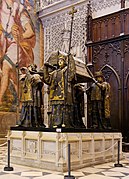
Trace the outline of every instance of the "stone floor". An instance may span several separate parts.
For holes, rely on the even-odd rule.
[[[71,176],[72,175],[77,179],[129,179],[129,161],[125,160],[120,161],[120,163],[124,166],[122,167],[114,167],[114,163],[107,163],[99,165],[91,166],[93,167],[88,167],[74,171],[71,172]],[[69,174],[66,172],[67,173],[56,172],[49,170],[47,170],[32,168],[24,166],[17,165],[11,164],[11,168],[12,166],[14,170],[12,171],[4,171],[4,167],[6,166],[6,163],[1,161],[0,168],[0,179],[40,179],[64,179],[64,176]]]

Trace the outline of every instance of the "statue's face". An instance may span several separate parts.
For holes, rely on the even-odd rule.
[[[103,81],[103,79],[100,75],[98,78],[97,76],[97,81],[100,83],[104,82]]]
[[[64,60],[60,58],[58,62],[60,68],[62,68],[66,65],[64,65]]]

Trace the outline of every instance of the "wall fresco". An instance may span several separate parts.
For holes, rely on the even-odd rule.
[[[17,110],[17,100],[19,96],[19,88],[18,80],[20,76],[20,71],[19,69],[24,66],[26,66],[26,67],[30,64],[35,63],[39,68],[40,60],[40,53],[39,49],[40,45],[39,37],[40,31],[40,23],[37,18],[36,14],[36,10],[35,1],[31,0],[0,0],[0,111],[12,112],[16,112]]]

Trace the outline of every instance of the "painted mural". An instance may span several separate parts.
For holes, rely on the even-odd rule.
[[[19,81],[20,71],[19,69],[24,66],[25,67],[26,67],[30,64],[35,63],[38,67],[40,62],[39,61],[39,45],[40,47],[39,40],[39,36],[40,30],[39,25],[40,25],[37,19],[35,7],[35,2],[32,0],[0,0],[0,111],[16,112],[17,108],[17,100],[19,96],[19,84],[18,86]]]

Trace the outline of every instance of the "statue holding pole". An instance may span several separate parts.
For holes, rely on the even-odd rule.
[[[56,61],[57,61],[55,70],[52,65],[47,62],[44,65],[44,81],[49,87],[49,93],[50,109],[51,107],[49,114],[50,123],[49,127],[55,128],[60,127],[64,127],[69,128],[74,127],[73,122],[73,87],[75,83],[76,77],[76,73],[75,62],[71,54],[70,53],[72,36],[72,32],[74,13],[78,12],[73,7],[71,12],[70,10],[69,15],[73,15],[71,17],[71,28],[70,33],[69,50],[67,55],[62,54],[58,51],[56,54]]]
[[[89,115],[91,118],[91,128],[98,129],[111,129],[110,116],[110,84],[105,81],[103,76],[102,71],[96,71],[94,77],[93,76],[91,72],[91,74],[93,78],[94,82],[90,87],[86,90],[88,98],[89,112],[88,110]]]

